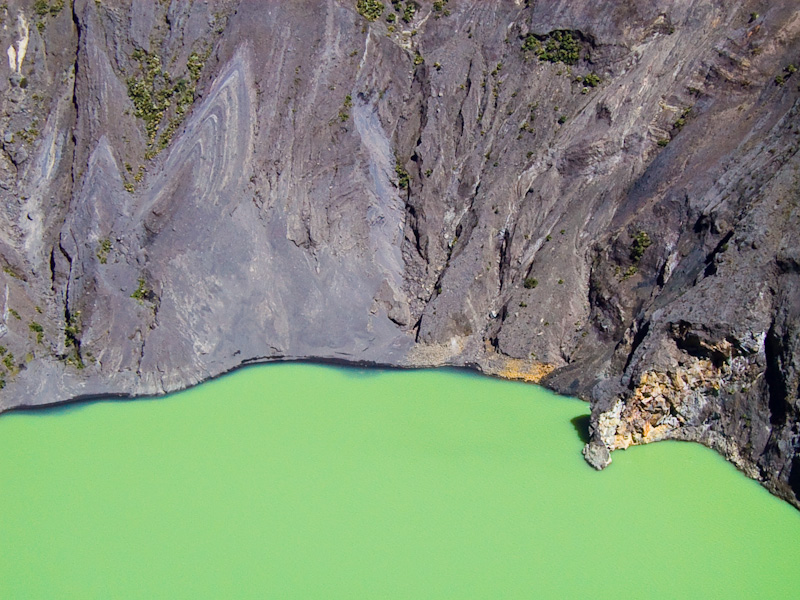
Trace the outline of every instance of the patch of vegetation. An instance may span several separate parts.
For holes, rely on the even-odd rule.
[[[358,0],[357,5],[357,10],[360,15],[371,22],[379,18],[383,12],[385,7],[383,3],[377,0]]]
[[[341,122],[345,122],[350,118],[349,110],[353,105],[351,95],[347,94],[343,103],[343,108],[339,112],[338,118]]]
[[[104,238],[99,241],[98,246],[96,251],[96,255],[98,259],[101,264],[106,264],[108,256],[111,250],[112,246],[111,242],[109,238]]]
[[[39,132],[38,127],[39,123],[38,119],[34,119],[31,123],[31,125],[26,129],[18,131],[14,134],[15,139],[17,137],[27,143],[33,143],[38,136]]]
[[[788,64],[783,70],[783,72],[775,77],[775,83],[780,86],[783,86],[790,77],[797,71],[797,67],[793,64]]]
[[[80,343],[80,311],[76,311],[74,314],[70,314],[64,328],[65,340],[65,347],[72,349],[64,360],[66,364],[74,367],[81,371],[85,366],[81,354]]]
[[[681,113],[680,117],[674,122],[673,127],[678,130],[681,130],[685,126],[687,118],[691,112],[691,107],[686,107]]]
[[[168,145],[194,101],[197,84],[206,60],[210,53],[210,46],[204,53],[192,52],[188,57],[186,67],[188,78],[180,78],[173,80],[169,73],[162,69],[161,61],[158,55],[138,48],[132,53],[131,58],[138,63],[138,75],[127,78],[128,95],[134,106],[134,116],[144,121],[148,140],[148,149],[145,155],[148,159],[154,157]],[[161,124],[167,112],[172,108],[174,103],[173,116],[162,129]]]
[[[148,299],[149,295],[151,291],[146,286],[146,282],[144,278],[138,278],[138,286],[136,290],[131,294],[131,298],[133,298],[141,302]]]
[[[446,7],[448,0],[438,0],[433,2],[433,10],[435,14],[435,18],[439,18],[441,15],[448,16],[450,15],[450,11]]]
[[[523,284],[525,289],[533,289],[537,287],[538,286],[538,282],[537,278],[529,277],[524,280]]]
[[[662,138],[657,141],[657,145],[660,147],[665,147],[670,143],[671,139],[669,138]]]
[[[624,281],[628,279],[634,275],[638,272],[638,269],[635,265],[631,265],[623,272],[621,276],[621,280]]]
[[[81,356],[76,352],[74,352],[67,356],[65,360],[66,364],[74,367],[78,370],[82,370],[85,368],[85,364],[83,361]]]
[[[49,12],[49,5],[47,0],[35,0],[33,7],[34,13],[38,16],[46,16]]]
[[[20,276],[9,266],[7,265],[3,267],[3,272],[4,272],[8,275],[17,279],[21,279]]]
[[[595,87],[602,82],[601,78],[592,72],[587,75],[583,78],[583,82],[586,86],[591,87]]]
[[[410,23],[414,16],[416,12],[418,7],[415,2],[411,1],[405,3],[405,6],[403,10],[402,19],[405,23]]]
[[[630,259],[637,263],[642,257],[646,249],[652,245],[652,241],[648,234],[641,229],[634,238],[630,251]]]
[[[36,338],[37,342],[41,344],[43,340],[43,327],[38,323],[32,320],[29,324],[30,331],[36,334]]]
[[[421,54],[417,51],[414,57],[413,62],[415,66],[418,66],[424,63],[424,59]]]
[[[9,308],[9,313],[17,320],[21,320],[21,316],[19,314],[15,309],[11,308]]]
[[[46,27],[46,18],[50,16],[54,17],[58,15],[64,7],[64,0],[55,0],[51,5],[45,0],[35,0],[33,7],[33,12],[38,19],[36,23],[36,27],[40,34],[43,33]]]
[[[169,76],[164,74],[159,56],[137,48],[133,53],[132,58],[139,63],[140,75],[129,77],[127,81],[128,95],[134,105],[136,117],[143,120],[150,144],[153,144],[157,136],[159,126],[166,110],[170,107],[171,98],[174,93]]]
[[[80,330],[79,313],[75,315],[70,315],[64,327],[64,334],[65,338],[64,340],[65,346],[69,348],[71,347],[78,348],[80,345]]]
[[[5,355],[2,361],[3,365],[13,374],[16,370],[16,366],[14,362],[14,357],[13,353],[9,353]]]
[[[528,34],[523,43],[522,52],[531,52],[536,55],[539,60],[570,65],[576,64],[580,58],[580,44],[571,31],[557,30],[545,36],[538,36],[534,34]]]
[[[409,188],[410,182],[410,176],[408,173],[398,160],[395,168],[398,179],[398,187],[404,190]]]

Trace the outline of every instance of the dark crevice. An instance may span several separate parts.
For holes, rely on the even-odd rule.
[[[800,456],[796,455],[792,461],[792,465],[788,480],[789,485],[798,501],[800,501]]]
[[[502,232],[502,239],[500,240],[499,255],[499,271],[498,275],[500,287],[503,290],[505,277],[508,270],[511,260],[508,254],[508,248],[510,244],[510,234],[507,229]]]
[[[55,291],[56,268],[55,259],[55,247],[53,247],[50,252],[49,263],[51,283],[51,290]]]
[[[714,276],[717,272],[716,257],[727,249],[727,245],[733,235],[733,231],[729,231],[720,241],[711,253],[707,256],[705,261],[706,267],[704,271],[704,277]]]
[[[768,389],[768,400],[771,424],[775,426],[782,426],[786,422],[788,403],[787,405],[788,392],[785,380],[781,372],[782,355],[784,350],[784,342],[775,330],[775,326],[773,322],[767,334],[764,345],[766,360],[765,379]]]
[[[77,126],[79,111],[79,104],[77,95],[78,79],[80,64],[80,58],[82,38],[82,30],[80,21],[75,10],[75,5],[73,1],[72,6],[72,21],[76,29],[77,39],[75,51],[74,68],[74,74],[72,96],[71,100],[75,111],[75,126],[72,132],[72,142],[73,148],[78,148],[77,131]],[[74,160],[72,174],[73,185],[77,184]]]
[[[414,243],[417,253],[428,263],[427,244],[423,242],[419,227],[419,222],[420,218],[415,207],[410,203],[407,197],[405,200],[406,211],[408,218],[407,220],[410,228],[414,236]]]
[[[650,322],[645,320],[644,324],[637,326],[637,330],[634,336],[625,364],[623,368],[623,372],[626,372],[632,361],[635,352],[641,344],[649,332],[650,326]]]
[[[418,343],[420,342],[420,335],[422,316],[424,315],[420,315],[420,316],[415,323],[412,328],[412,331],[415,331],[415,342]]]

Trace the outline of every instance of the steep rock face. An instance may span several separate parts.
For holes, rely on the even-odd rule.
[[[695,440],[715,448],[775,493],[800,506],[797,324],[800,316],[798,228],[800,111],[800,17],[793,3],[664,1],[655,3],[470,1],[373,3],[344,0],[275,2],[221,0],[207,3],[9,2],[0,9],[8,61],[1,79],[4,137],[0,161],[2,289],[2,410],[102,394],[143,395],[177,390],[250,362],[309,357],[405,366],[468,365],[492,374],[537,382],[593,401],[588,460],[603,468],[614,449],[667,438]]]

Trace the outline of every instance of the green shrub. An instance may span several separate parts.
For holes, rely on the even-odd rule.
[[[379,18],[385,8],[382,2],[375,0],[358,0],[357,5],[357,10],[359,14],[369,21],[374,21]]]
[[[637,263],[642,257],[646,249],[652,245],[652,241],[648,234],[644,231],[640,230],[634,238],[630,251],[630,259]]]
[[[406,2],[403,12],[402,20],[407,23],[408,23],[412,20],[417,9],[416,3],[412,1],[408,1],[410,2]]]
[[[107,262],[108,255],[112,247],[111,242],[109,238],[104,238],[99,241],[97,251],[96,249],[96,254],[101,264],[106,264]]]
[[[398,187],[401,189],[408,189],[410,182],[410,176],[398,160],[395,168],[398,179]]]
[[[35,0],[33,7],[34,13],[39,16],[44,16],[48,14],[50,9],[49,5],[47,0]]]
[[[673,127],[679,130],[685,126],[687,118],[691,112],[691,107],[687,107],[682,111],[681,116],[677,119],[673,125]]]
[[[131,294],[131,298],[133,298],[141,302],[147,298],[150,292],[150,291],[146,286],[146,282],[144,278],[139,278],[138,282],[138,286],[136,290]]]
[[[634,265],[630,265],[626,270],[621,276],[621,280],[624,281],[628,279],[637,273],[638,271],[637,267]]]
[[[79,347],[80,327],[77,317],[74,315],[70,315],[69,320],[65,323],[64,332],[65,336],[64,341],[66,347]]]
[[[537,36],[534,34],[529,34],[525,39],[522,46],[523,52],[533,52],[540,60],[555,63],[563,63],[569,65],[573,65],[577,63],[580,58],[580,45],[571,32],[561,30],[557,30],[545,36]]]
[[[152,158],[168,145],[195,99],[196,84],[199,80],[204,64],[210,53],[210,45],[203,55],[193,51],[187,59],[186,68],[190,79],[180,78],[174,81],[168,73],[163,71],[159,56],[155,53],[150,53],[138,48],[131,54],[131,58],[138,63],[138,74],[127,78],[126,83],[129,97],[134,105],[134,116],[144,121],[149,142],[145,157]],[[162,120],[174,105],[174,115],[162,129]],[[161,135],[156,144],[160,131]]]
[[[32,320],[29,324],[29,328],[32,332],[36,333],[36,337],[37,343],[41,343],[43,339],[43,327],[38,323]]]
[[[529,289],[533,289],[537,287],[538,286],[538,282],[537,278],[529,277],[524,280],[524,288]]]
[[[594,73],[590,73],[583,78],[583,83],[587,86],[591,87],[595,87],[601,83],[601,78]]]

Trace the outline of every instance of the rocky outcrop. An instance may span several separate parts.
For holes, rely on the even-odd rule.
[[[695,440],[716,449],[774,492],[800,507],[800,436],[798,410],[800,259],[797,255],[800,149],[800,18],[793,3],[659,1],[650,3],[484,0],[358,2],[354,0],[162,2],[18,1],[0,6],[8,65],[0,79],[3,135],[0,157],[1,374],[0,410],[106,394],[132,396],[167,393],[253,362],[309,358],[407,367],[457,365],[544,385],[593,402],[587,460],[601,468],[618,448],[665,439]]]

